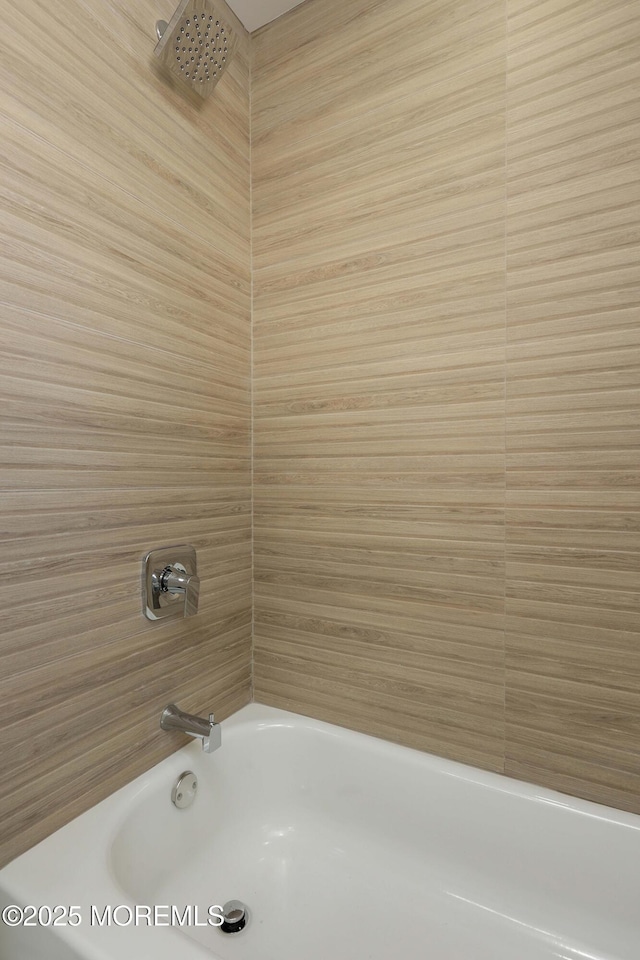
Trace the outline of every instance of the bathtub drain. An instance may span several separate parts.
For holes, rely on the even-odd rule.
[[[248,921],[248,911],[246,906],[239,900],[231,900],[224,904],[223,909],[223,922],[219,929],[226,934],[230,934],[239,933],[246,925]]]

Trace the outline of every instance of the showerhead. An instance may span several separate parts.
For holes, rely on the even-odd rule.
[[[235,36],[226,19],[210,0],[182,0],[167,26],[160,20],[157,25],[159,40],[154,52],[171,72],[204,98],[208,97],[228,67],[235,44]]]

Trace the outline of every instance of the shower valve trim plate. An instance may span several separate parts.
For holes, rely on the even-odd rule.
[[[197,572],[196,550],[188,544],[151,550],[145,557],[143,563],[143,597],[144,613],[147,618],[153,620],[168,618],[193,616],[198,608],[200,582]]]

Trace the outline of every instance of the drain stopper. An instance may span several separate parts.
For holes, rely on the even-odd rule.
[[[247,907],[240,900],[230,900],[223,905],[223,922],[219,929],[224,933],[229,934],[238,933],[247,925],[248,915]]]

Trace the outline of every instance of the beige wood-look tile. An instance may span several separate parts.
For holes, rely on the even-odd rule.
[[[506,772],[588,798],[639,812],[638,690],[640,499],[638,492],[640,355],[638,346],[640,235],[637,230],[640,165],[638,150],[640,20],[632,3],[529,5],[509,0],[507,289],[508,293],[506,587]]]
[[[268,56],[268,29],[258,35],[256,45],[252,135],[255,143],[279,147],[284,140],[306,137],[322,129],[353,120],[358,114],[378,112],[394,100],[400,100],[415,93],[417,86],[433,85],[504,55],[504,11],[502,5],[490,0],[475,0],[455,8],[446,3],[433,3],[427,8],[414,0],[401,0],[390,14],[389,5],[376,5],[368,21],[351,23],[351,32],[337,45],[328,32],[309,49],[301,37],[287,61],[275,62],[272,72],[262,65]],[[387,48],[390,52],[376,57],[373,52]]]
[[[239,26],[239,52],[215,95],[205,106],[151,69],[154,20],[172,15],[172,0],[64,4],[55,14],[29,0],[24,10],[7,9],[2,81],[0,326],[6,350],[1,370],[3,535],[11,554],[0,571],[16,592],[0,645],[4,698],[11,705],[2,763],[16,775],[0,789],[5,861],[178,746],[156,730],[157,714],[168,699],[227,715],[250,695],[250,279],[254,295],[255,697],[380,736],[638,812],[638,492],[640,116],[640,17],[631,1],[507,0],[477,0],[464,3],[313,0],[248,38]],[[203,584],[201,614],[192,622],[154,627],[141,618],[139,597],[128,589],[146,548],[189,538],[198,546]],[[111,600],[99,581],[106,558],[116,570]],[[33,44],[24,50],[19,24],[36,13]],[[253,276],[250,267],[249,164],[253,174]],[[253,150],[249,139],[249,71],[252,75]],[[41,730],[55,731],[59,750],[52,752]]]
[[[206,106],[165,83],[152,66],[155,20],[171,14],[169,0],[61,2],[54,8],[29,0],[19,8],[4,3],[0,151],[0,330],[1,341],[0,524],[6,555],[0,566],[12,595],[5,607],[0,645],[0,698],[5,705],[0,757],[5,775],[1,790],[2,864],[152,765],[182,743],[158,730],[158,715],[167,701],[224,716],[250,699],[251,639],[249,60],[249,42],[241,30],[238,57]],[[140,591],[141,559],[151,547],[187,541],[197,546],[202,587],[200,611],[192,620],[157,626],[143,619]]]
[[[442,709],[439,705],[430,706],[427,691],[419,688],[408,698],[399,696],[392,683],[369,681],[365,687],[353,683],[340,668],[328,666],[308,676],[298,661],[292,661],[289,669],[264,647],[257,650],[259,682],[256,686],[256,697],[263,701],[403,744],[490,769],[501,770],[502,722],[477,719],[469,723],[469,710]],[[503,689],[499,686],[493,689],[496,716],[501,717],[500,701]],[[464,698],[468,706],[475,686],[472,682]],[[487,687],[482,687],[484,705],[490,700]]]
[[[106,699],[94,723],[104,731],[104,740],[96,746],[95,736],[86,744],[82,754],[74,747],[69,753],[67,762],[44,774],[41,787],[47,797],[47,816],[42,815],[42,800],[34,796],[33,781],[28,772],[16,790],[0,800],[7,854],[10,858],[61,826],[183,745],[182,738],[165,735],[159,728],[158,717],[168,698],[176,697],[186,710],[203,712],[214,703],[221,721],[248,701],[249,670],[246,652],[231,647],[221,647],[216,662],[217,683],[202,683],[202,674],[153,679],[148,685],[144,682],[145,698],[135,693],[127,698],[128,721],[125,729],[117,722],[119,702],[114,702],[105,687]],[[71,738],[77,735],[78,717],[67,727]],[[65,784],[74,783],[73,797],[69,796]],[[88,704],[81,706],[79,717],[86,717]],[[110,702],[114,704],[112,712],[108,712]],[[150,739],[148,729],[155,730]],[[64,728],[58,731],[64,737]]]
[[[464,749],[507,764],[507,772],[628,808],[638,766],[628,743],[614,743],[615,720],[598,725],[598,712],[619,705],[628,732],[636,706],[634,680],[625,679],[624,658],[635,664],[638,555],[638,200],[638,16],[633,4],[509,1],[504,34],[504,6],[488,8],[472,52],[464,39],[481,8],[467,7],[465,26],[434,2],[420,15],[410,0],[398,7],[398,25],[415,24],[404,65],[381,91],[375,86],[378,64],[354,64],[348,77],[320,22],[332,10],[344,28],[345,43],[356,56],[370,46],[390,7],[384,3],[350,13],[328,0],[301,8],[257,36],[254,84],[254,209],[256,694],[276,703],[455,757]],[[445,674],[466,668],[481,632],[490,639],[496,688],[506,695],[507,744],[460,740],[461,698],[426,717],[414,680],[424,664],[448,688]],[[369,707],[373,691],[384,698],[385,716]],[[476,698],[470,690],[463,724],[474,717]],[[535,718],[548,702],[552,719],[546,727]],[[506,682],[501,639],[507,615]],[[561,729],[569,713],[578,717],[576,727]],[[492,698],[479,683],[477,696]]]

